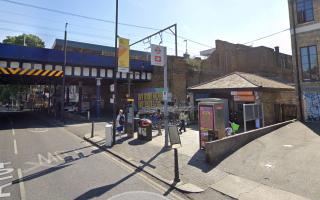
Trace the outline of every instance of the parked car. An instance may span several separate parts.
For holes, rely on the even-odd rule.
[[[70,103],[66,103],[64,107],[64,110],[68,112],[77,112],[78,110],[78,104],[75,102],[68,102]]]

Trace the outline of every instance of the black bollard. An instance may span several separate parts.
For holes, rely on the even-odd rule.
[[[95,137],[94,136],[94,121],[92,121],[92,125],[91,134],[91,138]]]
[[[179,170],[178,157],[178,152],[177,148],[174,148],[174,175],[175,173],[174,182],[176,183],[180,182],[179,174]]]

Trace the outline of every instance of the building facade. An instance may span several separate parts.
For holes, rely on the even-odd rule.
[[[320,121],[320,71],[319,67],[320,39],[320,0],[288,0],[291,32],[291,36],[293,53],[294,75],[295,74],[296,89],[299,106],[299,118],[306,121]]]
[[[235,44],[220,40],[216,40],[215,45],[217,48],[205,51],[208,56],[208,58],[204,60],[201,65],[201,80],[205,81],[238,71],[243,72],[256,74],[264,77],[269,78],[286,83],[293,83],[292,57],[286,54],[280,53],[279,47],[275,47],[274,49],[262,46],[257,47],[253,47],[240,44]]]

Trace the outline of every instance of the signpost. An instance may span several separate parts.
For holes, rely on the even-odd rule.
[[[163,94],[164,98],[164,112],[165,132],[165,147],[169,147],[168,129],[168,94],[168,85],[167,66],[167,56],[166,47],[165,47],[158,45],[151,44],[151,64],[155,66],[159,66],[164,67],[164,90]]]
[[[151,44],[151,65],[158,66],[162,66],[162,67],[166,65],[165,60],[166,62],[166,47],[165,47],[158,45]]]

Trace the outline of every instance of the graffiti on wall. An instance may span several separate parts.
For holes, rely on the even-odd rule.
[[[320,92],[305,92],[303,95],[303,101],[304,105],[305,117],[306,121],[320,121]]]
[[[144,88],[146,89],[136,91],[135,101],[137,104],[138,109],[147,108],[158,108],[162,106],[161,102],[163,98],[163,88]]]

